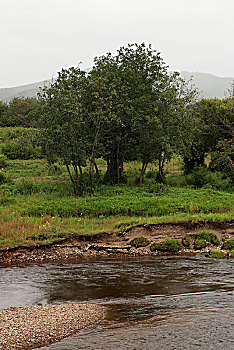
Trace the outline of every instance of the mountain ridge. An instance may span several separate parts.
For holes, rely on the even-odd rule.
[[[192,83],[199,89],[201,98],[203,97],[206,98],[225,98],[225,94],[233,81],[234,81],[234,77],[219,77],[215,75],[208,73],[196,72],[192,72],[182,71],[181,75],[184,79],[188,81],[192,79]],[[21,98],[32,97],[36,97],[38,92],[40,88],[50,83],[52,79],[48,79],[33,83],[14,87],[6,88],[0,88],[0,100],[4,102],[9,103],[13,98],[17,97]]]

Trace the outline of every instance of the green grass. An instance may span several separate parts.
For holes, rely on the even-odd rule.
[[[154,165],[150,165],[149,170],[150,176],[146,177],[145,185],[137,186],[135,181],[140,167],[139,162],[130,162],[126,164],[126,170],[129,174],[130,181],[126,184],[113,186],[98,184],[92,194],[87,193],[80,197],[75,197],[64,166],[58,174],[53,173],[45,160],[21,160],[9,161],[5,171],[13,179],[12,183],[0,185],[0,247],[10,247],[23,244],[35,244],[40,241],[39,237],[45,237],[44,241],[52,241],[61,234],[93,234],[101,232],[108,232],[117,231],[117,225],[123,224],[131,226],[133,222],[141,224],[148,223],[194,221],[203,220],[220,221],[233,219],[233,212],[234,194],[227,192],[210,189],[197,189],[176,187],[175,177],[182,179],[181,170],[181,158],[175,158],[167,165],[169,173],[167,179],[174,178],[169,185],[155,184],[152,172],[156,170]],[[104,172],[106,164],[104,160],[100,159],[97,164]]]

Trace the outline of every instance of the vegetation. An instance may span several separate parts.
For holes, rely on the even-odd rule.
[[[234,162],[233,141],[233,98],[229,97],[223,100],[212,99],[196,101],[196,92],[176,73],[170,74],[159,53],[143,43],[119,48],[115,56],[109,54],[96,58],[92,69],[88,73],[77,68],[63,69],[50,86],[43,89],[38,99],[14,99],[8,105],[0,101],[0,246],[4,247],[22,244],[34,244],[38,241],[51,241],[69,232],[90,234],[106,231],[114,231],[119,224],[184,221],[191,220],[229,220],[233,218],[233,166]],[[219,245],[218,239],[212,233],[204,232],[198,234],[194,241],[196,249],[209,245]],[[171,242],[172,246],[190,246],[190,237],[184,236],[181,243]]]
[[[131,246],[138,248],[139,247],[144,247],[148,245],[149,245],[150,242],[144,237],[138,237],[134,238],[134,239],[130,241]]]
[[[207,232],[206,230],[204,230],[200,231],[197,235],[196,233],[195,240],[195,241],[200,240],[205,240],[207,244],[216,245],[217,247],[220,243],[219,239],[218,239],[216,234],[211,232]]]
[[[225,254],[221,251],[217,250],[211,250],[207,255],[207,257],[212,258],[222,259],[225,258]]]
[[[182,239],[182,243],[184,247],[189,247],[191,242],[191,237],[187,235],[183,235]]]
[[[234,248],[234,238],[231,238],[227,240],[223,245],[223,249],[229,250],[233,250]]]
[[[183,248],[183,246],[180,240],[176,239],[171,239],[167,238],[162,242],[158,242],[160,243],[155,242],[150,246],[151,251],[156,251],[154,250],[169,252],[177,252]]]
[[[208,243],[205,239],[199,238],[197,238],[194,243],[194,247],[196,250],[200,250],[207,247]]]

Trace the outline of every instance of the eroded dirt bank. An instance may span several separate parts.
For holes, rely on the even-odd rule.
[[[185,234],[191,237],[191,242],[189,247],[184,247],[178,254],[191,254],[204,253],[212,249],[222,249],[223,243],[228,239],[234,236],[234,221],[229,222],[194,222],[178,223],[137,225],[130,228],[126,227],[130,224],[123,224],[119,227],[119,231],[114,233],[103,233],[92,236],[86,235],[80,236],[71,234],[68,238],[61,239],[51,244],[26,247],[20,247],[3,250],[0,250],[0,264],[5,264],[29,262],[40,262],[66,260],[95,257],[121,256],[161,255],[170,253],[157,251],[151,253],[150,246],[153,242],[161,242],[167,237],[181,239]],[[220,245],[217,247],[208,246],[200,250],[194,248],[194,235],[203,229],[215,233],[220,241]],[[134,238],[144,236],[150,243],[144,247],[133,247],[130,243]]]

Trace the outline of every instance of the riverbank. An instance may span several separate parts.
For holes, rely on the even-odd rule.
[[[224,248],[224,243],[231,238],[233,238],[234,232],[234,221],[230,221],[222,222],[218,221],[214,222],[210,221],[191,222],[146,224],[141,224],[129,227],[129,223],[122,223],[119,227],[117,232],[107,233],[102,233],[94,235],[79,235],[71,234],[54,242],[47,244],[39,244],[30,246],[21,246],[13,248],[0,250],[0,264],[9,264],[35,262],[64,261],[98,257],[105,258],[116,256],[135,256],[158,255],[170,255],[174,254],[187,255],[205,254],[214,249],[223,252],[226,257],[230,252]],[[175,239],[181,242],[187,236],[189,243],[181,247],[178,252],[157,250],[152,251],[151,246],[154,243],[158,243],[162,242],[166,239]],[[206,246],[199,248],[195,246],[196,236],[202,229],[215,235],[220,243],[214,245],[208,242]],[[142,236],[148,243],[144,246],[140,245],[138,246],[134,245],[133,240]]]
[[[90,304],[63,304],[61,305],[52,305],[28,307],[17,307],[0,310],[0,349],[3,350],[11,349],[18,350],[26,350],[47,345],[60,340],[71,335],[103,318],[103,309],[101,306]]]

